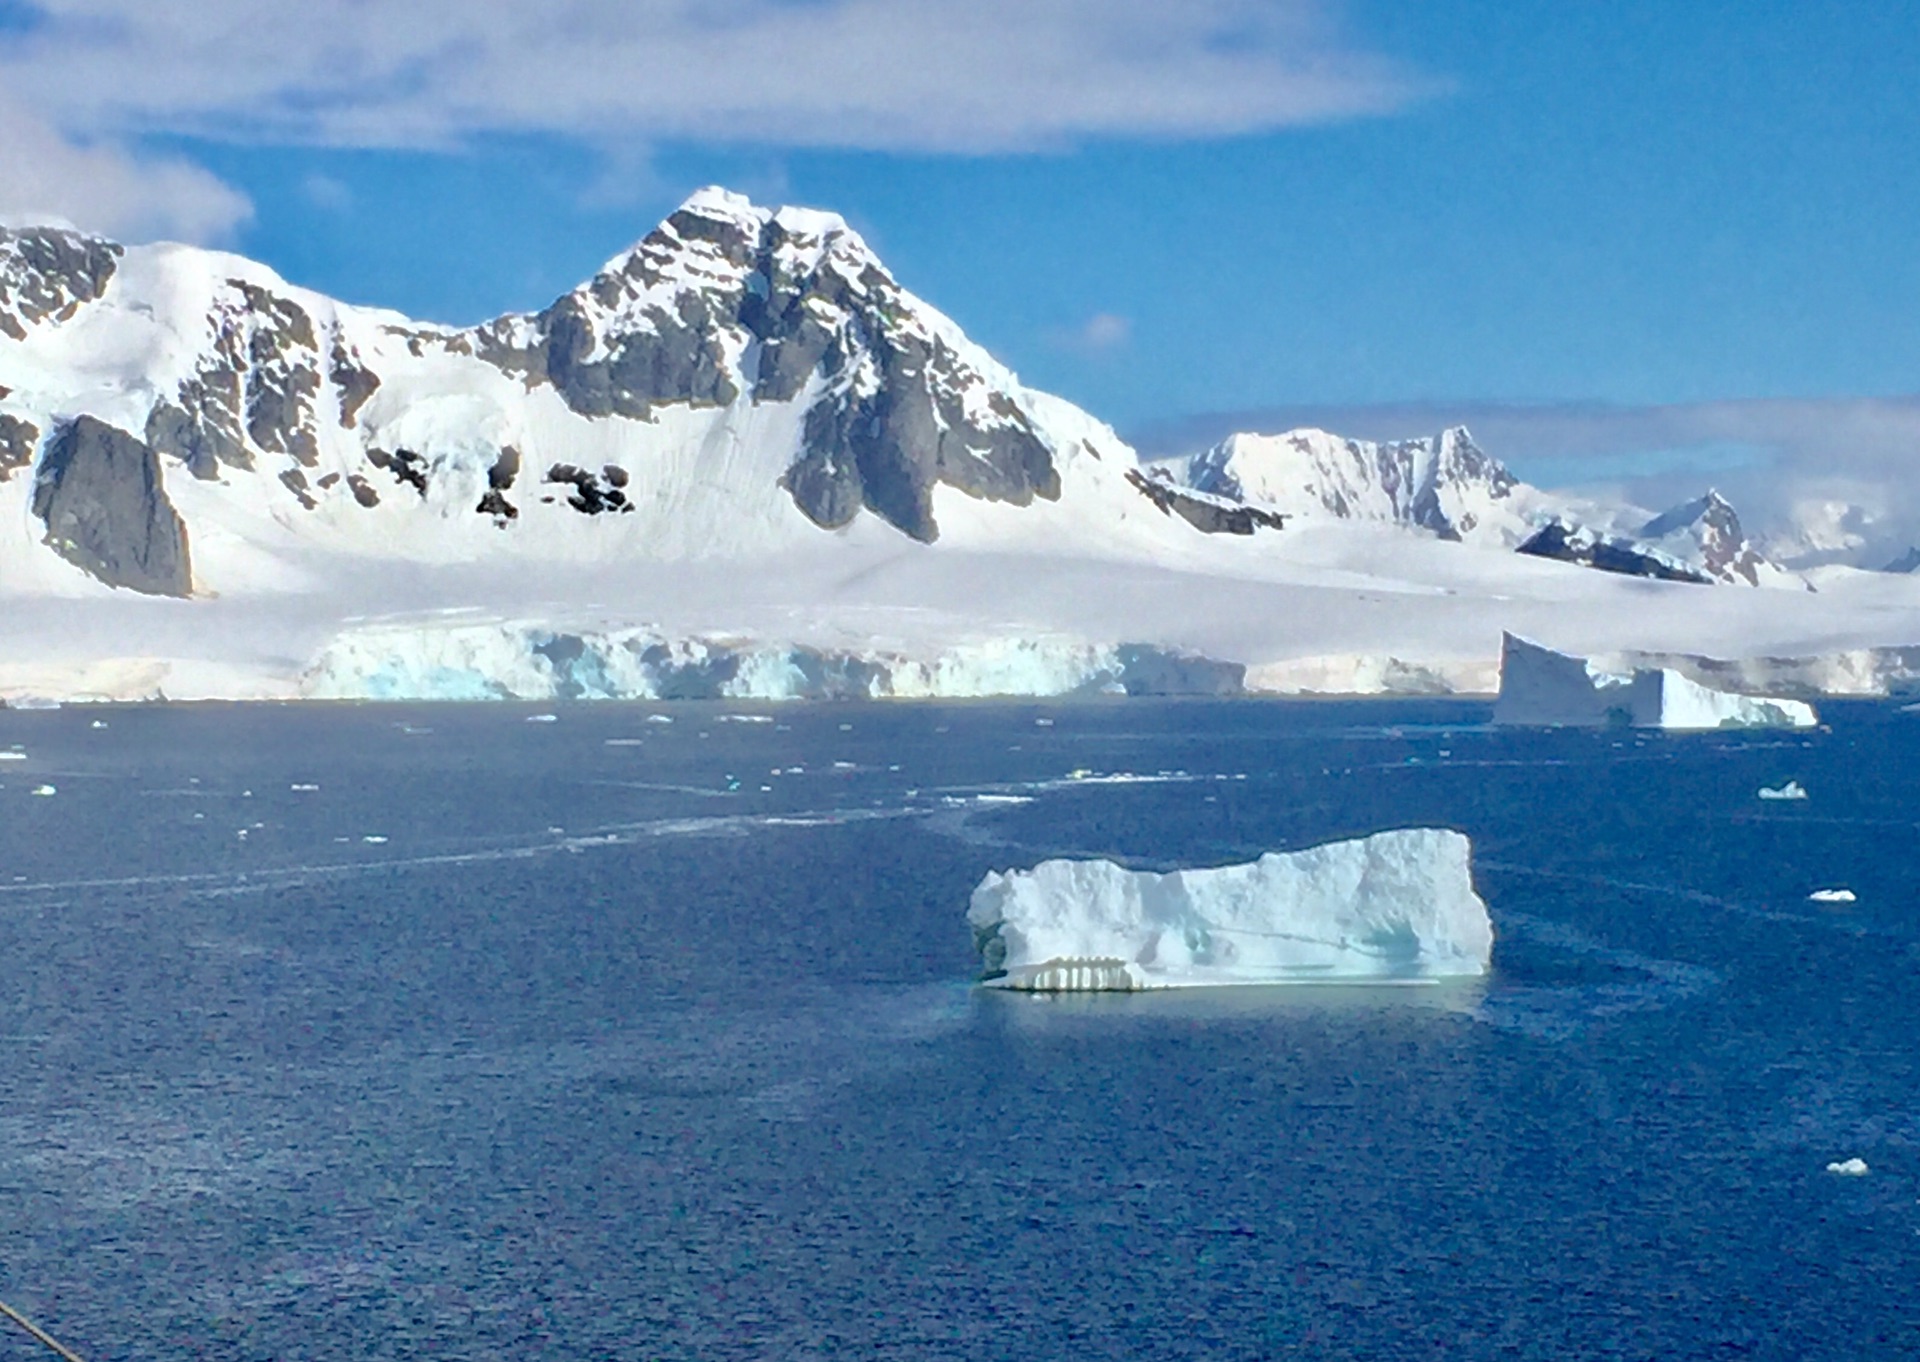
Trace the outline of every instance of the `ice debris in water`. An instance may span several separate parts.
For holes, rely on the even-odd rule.
[[[57,788],[51,784],[41,784],[33,789],[30,793],[35,796],[50,797],[57,794]]]
[[[108,728],[108,723],[103,720],[93,720],[89,726],[92,730],[100,730]]]
[[[1050,860],[1030,869],[988,874],[973,893],[968,916],[989,986],[1034,991],[1127,990],[1168,987],[1322,981],[1400,981],[1485,974],[1494,939],[1488,911],[1471,884],[1470,841],[1461,832],[1410,828],[1288,853],[1270,853],[1251,863],[1167,873],[1135,872],[1107,860]]]
[[[558,715],[551,713],[542,713],[528,716],[525,722],[534,723],[553,723],[558,721]]]
[[[1806,800],[1809,794],[1797,781],[1789,780],[1777,788],[1761,787],[1757,792],[1758,799],[1770,801],[1791,801]]]
[[[1831,1174],[1853,1177],[1864,1176],[1870,1171],[1869,1166],[1864,1160],[1856,1156],[1843,1161],[1831,1162],[1826,1165],[1826,1171]]]
[[[0,750],[0,761],[21,761],[27,759],[27,755],[24,751],[16,750]]]
[[[657,724],[671,724],[675,721],[671,716],[660,714],[652,714],[647,716],[646,722]]]
[[[316,783],[295,783],[290,785],[290,790],[294,792],[316,792],[320,790],[320,786]]]
[[[361,839],[363,843],[370,844],[384,844],[388,841],[388,837],[384,835],[364,835]]]
[[[1816,889],[1808,895],[1810,901],[1822,903],[1852,903],[1858,901],[1854,891],[1844,888]]]

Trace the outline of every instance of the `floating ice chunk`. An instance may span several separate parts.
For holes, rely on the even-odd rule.
[[[1817,889],[1808,895],[1810,901],[1822,903],[1852,903],[1857,901],[1857,895],[1849,889],[1844,888]]]
[[[102,730],[108,728],[108,723],[103,720],[94,720],[89,725],[90,729],[97,730]]]
[[[1842,1161],[1828,1163],[1825,1170],[1829,1173],[1842,1176],[1855,1177],[1867,1175],[1870,1171],[1869,1166],[1864,1160],[1856,1156]]]
[[[1028,870],[989,874],[974,891],[968,914],[991,986],[1024,990],[1125,989],[1314,981],[1397,981],[1486,973],[1494,937],[1486,907],[1472,886],[1468,837],[1445,829],[1410,829],[1263,857],[1252,863],[1165,873],[1133,872],[1107,860],[1051,860]]]
[[[1757,792],[1757,797],[1762,800],[1771,801],[1793,801],[1806,800],[1809,794],[1797,781],[1789,780],[1777,788],[1761,787]]]
[[[651,714],[646,717],[646,722],[657,724],[671,724],[675,721],[671,716],[662,714]]]
[[[14,750],[0,750],[0,761],[22,761],[27,759],[27,755],[24,751]]]
[[[294,792],[316,792],[320,790],[320,785],[316,783],[295,783],[290,786],[290,790]]]
[[[1033,724],[1037,727],[1050,727],[1054,726],[1055,720],[1051,718],[1036,718]]]
[[[1708,687],[1670,668],[1638,668],[1622,672],[1606,670],[1587,659],[1563,654],[1509,634],[1503,637],[1500,689],[1493,716],[1497,724],[1533,726],[1631,726],[1686,730],[1756,727],[1815,727],[1819,719],[1812,707],[1796,700],[1738,694]]]
[[[752,724],[771,724],[775,721],[772,716],[755,714],[728,714],[720,716],[720,722],[726,722]]]
[[[370,844],[384,844],[389,840],[387,836],[383,835],[363,835],[361,839],[363,843]]]
[[[529,723],[553,723],[558,721],[558,715],[551,713],[542,713],[528,716],[525,721]]]
[[[46,797],[51,797],[57,794],[57,788],[51,784],[41,784],[33,789],[30,793],[35,796]]]
[[[637,747],[645,745],[645,740],[641,738],[611,738],[604,740],[604,745],[615,747]]]

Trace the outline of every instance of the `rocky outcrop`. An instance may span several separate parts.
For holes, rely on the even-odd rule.
[[[1713,580],[1704,572],[1663,551],[1626,539],[1605,535],[1561,517],[1553,517],[1515,550],[1522,554],[1576,564],[1609,572],[1669,581],[1708,584]]]
[[[189,596],[192,587],[186,528],[167,497],[156,452],[138,438],[89,416],[82,416],[54,432],[37,471],[32,500],[33,513],[46,524],[46,542],[66,560],[109,585],[154,595]]]
[[[31,465],[40,436],[38,427],[23,418],[0,412],[0,482],[7,481],[13,471]]]
[[[160,453],[182,460],[197,478],[215,479],[221,466],[251,470],[256,453],[291,455],[301,466],[312,467],[319,461],[316,400],[321,390],[322,359],[312,318],[297,303],[241,279],[228,279],[217,292],[207,319],[211,341],[200,355],[196,372],[153,406],[146,424],[145,441]],[[351,359],[336,337],[334,370],[353,383],[363,402],[378,380],[351,367]]]
[[[1236,502],[1224,497],[1199,492],[1177,486],[1167,477],[1129,469],[1126,480],[1165,514],[1176,515],[1204,533],[1222,533],[1249,536],[1261,528],[1282,529],[1285,518],[1279,513]]]
[[[124,248],[110,242],[50,227],[14,231],[0,230],[0,335],[22,341],[30,329],[44,323],[69,320],[81,306],[99,298],[114,274]]]

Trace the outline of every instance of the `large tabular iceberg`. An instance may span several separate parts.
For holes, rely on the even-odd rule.
[[[1687,730],[1758,727],[1814,727],[1818,721],[1814,708],[1802,701],[1724,691],[1700,683],[1669,667],[1635,667],[1629,670],[1612,669],[1585,658],[1563,654],[1510,634],[1503,637],[1500,688],[1493,717],[1497,724],[1536,726],[1630,726]]]
[[[1108,860],[1050,860],[1027,871],[991,872],[974,891],[968,915],[991,987],[1037,991],[1130,990],[1170,987],[1324,981],[1398,981],[1485,974],[1494,938],[1488,911],[1471,883],[1469,839],[1460,832],[1410,828],[1283,854],[1267,854],[1252,863],[1166,873],[1132,872]]]

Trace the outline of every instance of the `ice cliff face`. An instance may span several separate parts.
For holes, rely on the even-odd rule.
[[[822,212],[761,208],[719,189],[699,192],[641,241],[544,310],[458,330],[337,303],[239,257],[175,246],[127,247],[61,230],[0,231],[0,483],[58,477],[43,457],[52,448],[104,449],[102,429],[72,430],[80,417],[114,432],[114,460],[86,462],[92,487],[109,474],[131,479],[113,498],[175,504],[192,539],[204,518],[220,521],[222,542],[303,542],[368,555],[466,561],[498,556],[684,555],[773,548],[868,515],[923,543],[939,538],[938,489],[1016,508],[1061,499],[1076,465],[1105,490],[1087,497],[1090,535],[1116,506],[1144,505],[1122,479],[1131,451],[1085,414],[1028,390],[937,311],[906,291],[842,219]],[[143,557],[149,546],[116,537],[152,529],[119,513],[90,520],[93,551],[55,551],[97,580],[145,591],[175,591],[178,572],[128,573],[104,565]],[[215,591],[237,585],[225,559],[196,554],[194,583]],[[171,485],[183,478],[208,488],[204,496]]]
[[[1761,727],[1804,728],[1818,723],[1813,707],[1799,700],[1745,694],[1709,686],[1667,666],[1613,666],[1559,652],[1509,634],[1503,638],[1500,684],[1494,715],[1495,723],[1506,725],[1560,727],[1628,726],[1688,730]]]
[[[1517,543],[1526,527],[1521,483],[1498,461],[1481,449],[1463,426],[1430,437],[1381,443],[1343,438],[1318,429],[1293,430],[1279,435],[1237,434],[1186,462],[1177,481],[1196,491],[1307,519],[1371,520],[1398,523],[1429,530],[1443,538]]]

